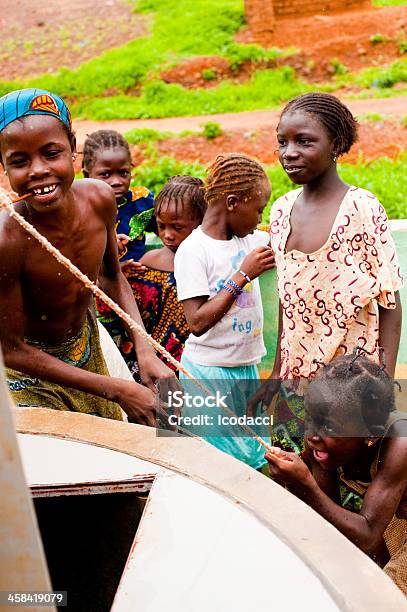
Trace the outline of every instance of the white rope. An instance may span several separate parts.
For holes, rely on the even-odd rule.
[[[199,381],[173,357],[170,353],[147,333],[144,328],[135,321],[117,304],[94,283],[78,268],[56,248],[41,234],[21,215],[16,211],[13,205],[17,202],[26,198],[32,194],[26,194],[12,201],[9,194],[2,188],[0,188],[0,197],[6,201],[0,202],[0,208],[6,209],[10,215],[15,220],[31,235],[54,257],[89,289],[94,295],[98,297],[108,306],[132,329],[142,337],[169,361],[178,370],[200,387],[205,393],[209,393],[208,389]],[[241,426],[248,434],[256,439],[267,450],[271,451],[271,447],[250,427],[242,422]],[[236,417],[236,414],[228,407],[224,405],[224,410],[231,416]]]

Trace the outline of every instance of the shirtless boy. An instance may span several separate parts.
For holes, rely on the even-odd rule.
[[[74,410],[117,419],[121,418],[119,404],[133,421],[154,426],[155,399],[154,384],[157,379],[172,377],[173,373],[157,358],[148,344],[135,333],[131,332],[137,351],[143,385],[109,377],[102,355],[94,317],[91,292],[37,243],[5,211],[0,216],[0,337],[5,361],[8,384],[17,405],[34,405],[63,410]],[[70,114],[65,104],[58,96],[42,90],[28,89],[10,93],[0,99],[0,156],[12,188],[18,195],[33,194],[16,205],[16,210],[93,281],[97,280],[102,289],[137,321],[141,321],[130,287],[122,273],[118,262],[115,229],[116,204],[113,190],[105,183],[89,179],[74,181],[75,138],[72,132]]]

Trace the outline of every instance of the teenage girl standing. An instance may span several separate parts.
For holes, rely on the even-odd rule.
[[[349,109],[333,95],[322,93],[309,93],[293,99],[283,110],[277,130],[280,163],[292,181],[301,186],[278,199],[272,207],[270,224],[271,242],[277,263],[280,310],[278,342],[275,362],[268,391],[274,392],[278,384],[274,381],[313,377],[321,367],[330,363],[334,357],[351,354],[355,347],[360,347],[378,364],[382,351],[388,374],[394,376],[401,329],[401,305],[398,291],[403,286],[400,269],[385,210],[375,196],[367,190],[345,184],[337,174],[337,158],[349,151],[357,137],[357,124]],[[285,421],[290,420],[290,401],[285,404]],[[267,384],[256,397],[256,402],[267,394]],[[287,437],[289,429],[281,432]]]

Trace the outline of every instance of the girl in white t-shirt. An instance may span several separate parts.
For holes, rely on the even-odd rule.
[[[184,400],[183,416],[191,415],[201,417],[194,422],[199,425],[194,431],[222,450],[238,458],[257,469],[265,463],[263,450],[255,439],[243,435],[244,431],[222,412],[222,396],[227,406],[235,411],[238,417],[245,419],[247,399],[252,395],[258,376],[256,365],[266,352],[262,336],[263,314],[259,285],[257,277],[274,266],[274,255],[268,243],[268,234],[256,230],[271,193],[270,183],[263,169],[255,160],[240,154],[219,155],[209,169],[205,187],[205,197],[208,207],[202,223],[180,246],[175,257],[175,274],[179,299],[183,304],[187,321],[192,332],[185,345],[181,363],[197,378],[203,381],[217,399],[202,406],[202,398]],[[184,379],[184,390],[194,396],[200,393],[198,388]],[[266,419],[263,419],[261,432],[267,437]]]

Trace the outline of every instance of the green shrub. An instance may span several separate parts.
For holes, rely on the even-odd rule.
[[[223,133],[223,131],[219,123],[210,121],[210,122],[205,123],[203,126],[203,135],[206,139],[211,140],[212,140],[219,136]]]
[[[332,58],[329,63],[333,67],[335,76],[336,75],[343,75],[348,73],[349,71],[347,67],[341,63],[340,62],[337,58]]]
[[[358,75],[352,76],[349,80],[359,86],[366,88],[370,87],[379,88],[391,88],[395,83],[402,82],[407,82],[407,59],[402,58],[385,68],[377,67],[373,67],[362,70]]]
[[[142,185],[148,187],[157,195],[169,178],[176,175],[191,175],[204,179],[205,171],[204,167],[198,164],[194,164],[182,162],[170,157],[159,157],[161,158],[146,161],[134,169],[132,185]]]
[[[381,34],[381,33],[378,33],[371,35],[369,39],[370,43],[375,44],[386,42],[388,41],[388,38]]]
[[[150,142],[155,142],[164,140],[173,136],[172,132],[162,132],[149,128],[136,128],[125,133],[124,136],[130,144],[138,144]]]
[[[383,116],[381,114],[377,113],[366,113],[359,116],[359,120],[363,122],[364,121],[369,121],[374,122],[383,120]]]
[[[201,74],[204,80],[209,81],[216,79],[217,75],[217,73],[214,69],[208,68],[207,69],[203,69]]]
[[[400,54],[403,54],[407,53],[407,40],[403,39],[402,39],[398,41],[398,46]]]
[[[249,62],[258,63],[270,60],[284,53],[278,48],[266,49],[254,44],[248,45],[231,42],[224,48],[223,53],[229,61],[229,66],[232,71],[237,71],[243,62]]]

